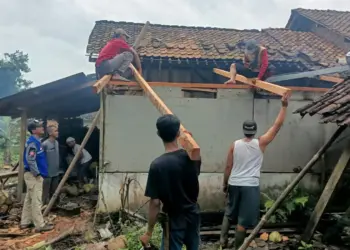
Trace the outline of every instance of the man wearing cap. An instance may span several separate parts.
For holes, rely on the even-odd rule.
[[[27,187],[27,191],[24,202],[21,220],[20,228],[24,229],[32,227],[34,222],[35,230],[37,232],[41,232],[53,230],[53,225],[45,224],[41,210],[42,204],[43,178],[48,177],[48,169],[45,154],[40,141],[40,137],[44,134],[44,129],[42,123],[36,120],[34,120],[29,122],[27,129],[31,135],[28,139],[25,145],[24,156],[24,179]]]
[[[235,242],[235,249],[238,249],[244,242],[246,234],[246,229],[254,227],[258,222],[260,211],[260,191],[259,184],[260,172],[263,161],[263,154],[266,148],[273,140],[282,126],[285,119],[289,95],[284,95],[281,100],[282,107],[272,127],[264,134],[256,140],[255,135],[257,131],[257,125],[255,121],[244,121],[243,128],[244,139],[236,140],[229,148],[224,175],[223,190],[227,197],[227,203],[221,231],[220,243],[222,247],[227,247],[228,235],[228,231],[231,224],[236,225]]]
[[[245,45],[245,53],[243,63],[243,65],[239,64],[232,63],[230,69],[230,73],[231,77],[230,80],[226,81],[225,84],[236,84],[235,78],[237,73],[244,76],[248,78],[256,78],[260,80],[264,80],[271,75],[270,73],[269,66],[267,49],[265,47],[258,45],[255,40],[248,40]]]
[[[90,165],[92,161],[92,158],[89,152],[85,149],[83,149],[79,157],[79,161],[80,165],[78,168],[78,177],[80,184],[87,184],[88,182],[87,175],[88,177],[89,169]],[[73,154],[76,155],[77,154],[79,149],[81,146],[80,145],[76,143],[75,139],[71,137],[68,137],[66,140],[67,145],[71,148],[72,148]]]
[[[134,61],[136,65],[136,67],[140,74],[142,74],[142,71],[140,59],[137,53],[133,48],[128,45],[127,40],[130,36],[122,29],[117,29],[114,33],[112,39],[104,46],[100,52],[95,64],[97,78],[99,79],[103,77],[104,75],[113,74],[118,78],[120,76],[124,76],[128,75],[127,69],[128,69],[130,64]]]

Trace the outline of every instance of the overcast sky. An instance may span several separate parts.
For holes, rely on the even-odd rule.
[[[344,0],[213,0],[83,0],[0,0],[1,13],[0,18],[0,54],[21,50],[29,54],[30,62],[29,62],[32,72],[26,75],[27,79],[33,80],[35,85],[41,85],[82,71],[88,74],[94,72],[94,67],[85,55],[85,51],[89,35],[96,20],[105,20],[143,22],[149,21],[153,23],[195,26],[209,26],[242,29],[258,29],[272,27],[284,27],[289,19],[291,9],[300,7],[304,8],[323,9],[350,10],[350,0]]]

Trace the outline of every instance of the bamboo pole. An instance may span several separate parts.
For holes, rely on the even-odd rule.
[[[24,184],[24,154],[26,138],[26,134],[27,130],[26,126],[27,120],[27,115],[26,110],[23,110],[21,116],[20,136],[19,163],[18,176],[17,195],[17,201],[20,202],[22,201],[22,197]]]
[[[305,242],[309,242],[311,238],[326,207],[345,169],[349,161],[350,157],[350,145],[348,144],[344,149],[331,175],[316,205],[314,210],[311,215],[303,235],[301,239]]]
[[[100,93],[103,88],[109,83],[112,77],[112,73],[111,75],[106,75],[104,76],[93,85],[93,87],[96,93]],[[136,51],[140,44],[141,40],[143,39],[150,24],[150,23],[151,22],[147,21],[140,32],[135,41],[133,45],[133,47]]]
[[[154,106],[156,107],[161,114],[173,114],[172,112],[159,97],[156,93],[144,79],[135,68],[132,64],[131,67],[134,72],[135,77],[140,86],[145,92]],[[180,144],[187,152],[191,160],[196,160],[200,158],[200,149],[198,145],[191,135],[185,132],[187,131],[181,123],[180,127],[180,131],[181,133],[178,139],[178,140]]]
[[[99,110],[96,114],[89,129],[86,134],[82,142],[78,151],[75,155],[73,159],[65,173],[55,192],[50,200],[50,201],[43,214],[43,216],[44,216],[48,215],[62,188],[69,176],[69,175],[75,166],[82,152],[92,133],[97,124],[99,116],[101,111]]]
[[[246,239],[243,244],[238,250],[244,250],[248,248],[251,242],[259,232],[263,226],[268,220],[272,214],[276,211],[278,207],[284,200],[287,196],[294,188],[307,173],[317,161],[325,152],[339,136],[346,128],[348,126],[340,126],[336,131],[331,137],[319,150],[311,159],[301,171],[297,176],[287,187],[277,199],[272,206],[261,219],[258,224],[251,233]]]

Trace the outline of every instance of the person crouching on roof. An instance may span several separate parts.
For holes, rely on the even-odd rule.
[[[96,73],[97,79],[101,78],[105,75],[113,74],[115,78],[119,78],[119,76],[125,76],[130,74],[126,71],[134,60],[136,68],[141,75],[142,73],[141,62],[139,57],[137,53],[133,48],[128,45],[127,40],[130,36],[122,29],[117,29],[114,33],[112,39],[104,46],[100,52],[95,64]]]
[[[248,40],[245,45],[245,50],[243,64],[238,64],[232,63],[230,69],[230,79],[224,83],[227,84],[236,84],[236,75],[237,73],[244,76],[248,78],[256,78],[259,80],[264,80],[270,76],[271,74],[269,67],[268,54],[266,48],[257,44],[256,40]]]

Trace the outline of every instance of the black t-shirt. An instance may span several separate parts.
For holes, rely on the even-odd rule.
[[[176,151],[165,153],[154,160],[151,164],[149,171],[145,194],[145,196],[149,197],[152,199],[159,199],[163,204],[163,211],[169,214],[169,216],[174,216],[186,213],[197,212],[197,200],[199,192],[199,183],[198,178],[200,171],[201,161],[192,161],[185,150],[181,149]]]

